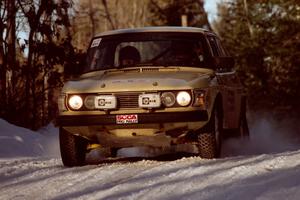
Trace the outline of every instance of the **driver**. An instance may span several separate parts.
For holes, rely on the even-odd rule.
[[[126,46],[121,49],[119,53],[119,60],[120,66],[127,66],[134,65],[140,62],[141,59],[139,51],[134,47],[132,46]]]

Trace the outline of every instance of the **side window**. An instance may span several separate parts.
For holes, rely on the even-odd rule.
[[[100,67],[105,65],[106,61],[107,49],[108,48],[100,46],[102,47],[93,48],[91,51],[88,55],[88,59],[90,63],[90,67],[89,65],[90,70],[93,70],[100,69]]]
[[[213,36],[208,36],[209,43],[211,47],[214,58],[215,57],[219,56],[218,49],[216,42]]]
[[[216,42],[218,47],[219,53],[219,55],[223,57],[228,56],[227,52],[225,50],[221,44],[221,42],[219,38],[216,38]]]

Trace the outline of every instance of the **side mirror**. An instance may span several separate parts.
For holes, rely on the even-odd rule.
[[[215,69],[217,70],[224,71],[228,71],[234,67],[234,63],[235,63],[233,58],[231,57],[216,57],[212,59],[212,63]]]

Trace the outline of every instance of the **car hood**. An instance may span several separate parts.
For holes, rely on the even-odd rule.
[[[68,81],[63,88],[63,92],[68,93],[87,93],[110,92],[150,91],[165,90],[177,90],[199,88],[208,86],[213,75],[213,71],[208,69],[186,68],[129,68],[131,69],[111,70],[89,73],[82,76],[77,80]]]

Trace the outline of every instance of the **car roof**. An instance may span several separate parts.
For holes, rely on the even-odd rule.
[[[202,28],[190,27],[186,27],[168,26],[158,26],[154,27],[147,27],[139,28],[121,29],[109,31],[104,32],[97,35],[94,37],[100,37],[114,35],[118,35],[125,34],[134,33],[161,32],[167,32],[186,33],[214,33],[212,32]]]

